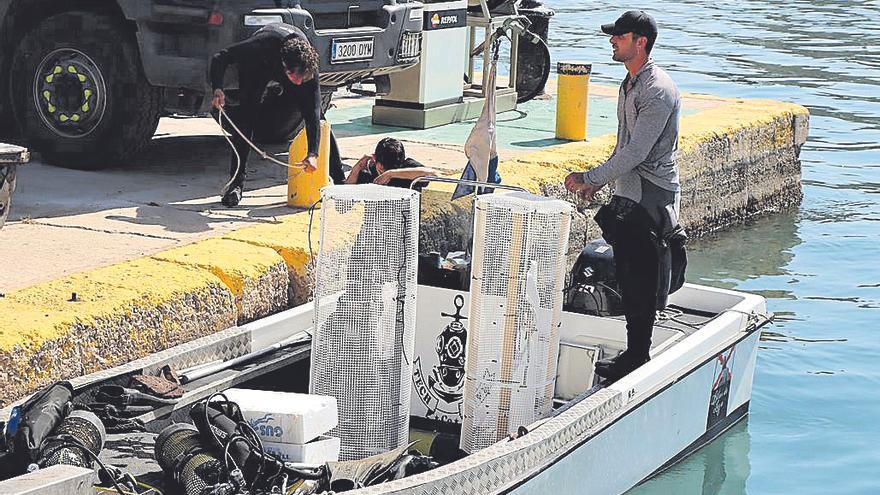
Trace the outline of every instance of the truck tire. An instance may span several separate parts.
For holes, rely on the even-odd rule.
[[[10,90],[15,118],[21,136],[50,163],[73,168],[94,169],[119,164],[139,152],[150,140],[158,124],[162,92],[148,83],[141,70],[139,54],[133,39],[114,18],[90,12],[73,11],[50,16],[24,35],[13,58]]]
[[[254,140],[262,144],[275,144],[284,143],[294,138],[303,125],[303,120],[295,101],[285,93],[279,95],[266,95],[261,104],[260,117],[254,128]],[[322,116],[329,108],[334,89],[321,89],[321,104]]]
[[[531,100],[543,92],[551,70],[551,58],[548,46],[542,41],[536,44],[531,43],[519,37],[517,74],[516,81],[517,103],[521,104]]]

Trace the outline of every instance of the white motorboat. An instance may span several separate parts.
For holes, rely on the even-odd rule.
[[[138,416],[155,433],[168,421],[184,419],[192,404],[241,383],[262,387],[257,377],[284,391],[331,394],[339,404],[339,425],[328,434],[341,438],[343,458],[352,460],[407,448],[407,438],[420,442],[416,447],[442,461],[441,465],[354,490],[352,494],[622,493],[687,456],[741,420],[748,412],[761,327],[770,321],[763,296],[688,284],[672,294],[655,322],[650,361],[612,384],[599,382],[592,369],[600,358],[614,356],[626,347],[626,322],[604,288],[617,292],[598,275],[589,287],[574,276],[568,291],[562,288],[571,207],[565,203],[521,194],[476,202],[476,228],[487,229],[474,244],[474,266],[463,284],[446,284],[456,289],[426,285],[432,269],[426,266],[424,283],[416,284],[417,195],[372,185],[360,192],[349,186],[336,190],[338,202],[325,200],[323,210],[344,228],[321,227],[321,247],[334,255],[318,258],[314,302],[191,342],[111,370],[74,379],[78,402],[87,402],[98,386],[127,380],[131,374],[155,375],[166,366],[181,372],[186,394],[178,400]],[[151,450],[153,434],[136,438],[143,446],[133,450],[131,435],[109,437],[103,456],[140,477],[162,478],[158,464],[132,458],[131,451]],[[404,212],[399,219],[381,210],[378,202],[365,206],[357,201],[372,196],[392,196],[388,203]],[[598,255],[610,261],[607,245],[584,250]],[[512,213],[525,204],[543,213]],[[604,260],[597,258],[589,273],[599,274]],[[592,309],[578,298],[586,293],[594,302]],[[254,445],[263,464],[263,447]],[[223,463],[232,443],[225,444]],[[386,228],[387,239],[375,233]]]
[[[354,494],[495,493],[568,493],[621,494],[695,451],[747,416],[761,328],[769,321],[763,296],[688,284],[670,297],[669,309],[655,327],[651,361],[610,386],[593,385],[592,363],[603,355],[613,355],[625,346],[625,323],[622,317],[602,317],[563,311],[556,407],[551,416],[528,425],[516,425],[520,434],[431,471],[350,492]],[[73,382],[79,392],[139,371],[149,375],[167,364],[179,370],[265,351],[261,357],[228,369],[202,373],[186,385],[187,393],[178,403],[140,416],[147,424],[167,424],[160,419],[179,416],[196,400],[275,370],[298,370],[285,385],[295,391],[305,391],[308,381],[304,374],[308,360],[313,304],[306,304],[255,322],[185,344],[111,370],[77,378]],[[443,352],[436,344],[457,311],[466,309],[468,292],[419,285],[418,319],[411,399],[412,425],[414,438],[425,438],[424,429],[454,431],[461,419],[459,394],[454,383],[430,384],[429,376],[439,376]],[[101,456],[127,466],[140,478],[161,479],[161,470],[153,462],[126,458],[124,451],[131,448],[131,435],[111,435]],[[137,437],[147,451],[153,436]]]

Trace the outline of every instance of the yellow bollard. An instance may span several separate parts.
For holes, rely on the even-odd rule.
[[[584,141],[587,136],[587,124],[589,89],[589,82],[592,65],[587,63],[573,62],[559,62],[557,68],[558,81],[557,94],[556,138],[575,141]]]
[[[320,130],[319,148],[317,162],[317,171],[307,172],[298,167],[288,168],[287,204],[292,207],[308,208],[320,199],[320,189],[330,184],[329,172],[330,138],[330,124],[325,121],[320,121]],[[303,128],[292,141],[289,150],[288,164],[294,166],[299,165],[308,154],[308,142],[305,128]]]

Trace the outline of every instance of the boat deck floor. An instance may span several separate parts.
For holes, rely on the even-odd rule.
[[[301,375],[308,372],[309,344],[279,350],[250,362],[183,385],[186,395],[173,407],[164,408],[137,417],[146,424],[147,432],[108,433],[104,448],[99,456],[104,464],[115,466],[132,475],[139,481],[159,489],[164,495],[184,494],[163,472],[154,457],[154,441],[159,432],[165,427],[175,422],[190,422],[188,405],[208,397],[212,393],[236,386],[252,388],[306,392],[298,381],[284,379],[293,375]],[[88,400],[78,396],[78,402]]]

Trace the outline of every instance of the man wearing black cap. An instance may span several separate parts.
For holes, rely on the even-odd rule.
[[[605,163],[589,171],[571,173],[564,182],[568,190],[578,193],[588,200],[606,184],[614,182],[614,194],[609,204],[602,207],[595,217],[604,237],[612,246],[616,268],[627,324],[627,350],[615,358],[598,362],[595,373],[610,381],[615,381],[648,361],[656,310],[664,307],[670,288],[670,274],[668,238],[678,226],[680,187],[676,158],[679,124],[680,96],[673,80],[649,57],[658,33],[654,18],[642,11],[628,11],[613,23],[601,25],[602,31],[610,36],[613,60],[624,63],[628,72],[620,87],[617,111],[618,121],[617,143],[613,154]]]

